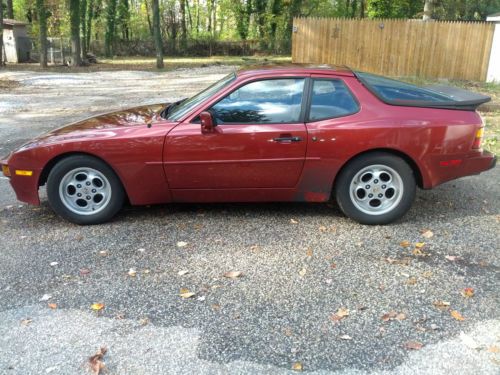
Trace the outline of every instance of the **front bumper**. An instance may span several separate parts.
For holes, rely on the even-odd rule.
[[[35,205],[39,205],[40,201],[38,193],[38,184],[41,171],[42,170],[29,168],[33,172],[30,176],[24,175],[17,175],[15,172],[16,168],[11,165],[7,159],[3,160],[0,160],[0,164],[2,165],[2,170],[4,165],[9,167],[10,171],[9,181],[15,193],[18,200],[30,204]]]

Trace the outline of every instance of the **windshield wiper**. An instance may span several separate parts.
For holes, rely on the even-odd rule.
[[[188,98],[185,98],[170,104],[170,105],[167,106],[161,111],[160,116],[165,119],[168,119],[169,114],[171,113],[173,109],[177,107],[184,102]]]

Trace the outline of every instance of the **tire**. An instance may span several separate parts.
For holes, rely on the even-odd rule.
[[[404,159],[388,153],[380,152],[375,152],[362,155],[349,162],[340,172],[335,185],[335,197],[339,206],[346,216],[362,224],[375,225],[381,225],[390,223],[400,218],[411,208],[416,192],[416,180],[412,169]]]
[[[65,158],[58,162],[50,172],[47,182],[47,193],[50,206],[58,215],[71,222],[83,225],[98,224],[110,220],[121,208],[124,202],[125,194],[121,181],[112,169],[102,161],[94,157],[83,155],[77,155]]]

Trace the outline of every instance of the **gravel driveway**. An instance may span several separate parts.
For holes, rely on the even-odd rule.
[[[104,345],[109,349],[104,359],[109,374],[277,374],[300,371],[322,374],[498,374],[500,370],[500,263],[500,172],[498,167],[482,175],[457,180],[430,191],[420,191],[411,212],[400,222],[387,226],[363,226],[346,219],[334,204],[250,204],[170,205],[124,209],[112,223],[96,226],[80,227],[61,220],[52,213],[42,192],[42,207],[33,207],[17,202],[6,179],[0,179],[0,374],[77,374],[89,372],[88,358]],[[160,73],[127,71],[70,74],[19,72],[0,72],[0,154],[4,154],[30,137],[96,113],[143,104],[171,101],[188,96],[230,71],[231,67],[212,67]],[[196,294],[187,300],[179,297],[182,287]],[[233,279],[222,276],[229,271],[242,271],[242,275]],[[105,307],[98,312],[91,309],[93,303],[102,303]]]

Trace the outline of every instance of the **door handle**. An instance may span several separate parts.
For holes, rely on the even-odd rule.
[[[273,141],[283,143],[299,142],[303,140],[301,137],[295,136],[287,136],[285,137],[278,137],[273,139]]]

